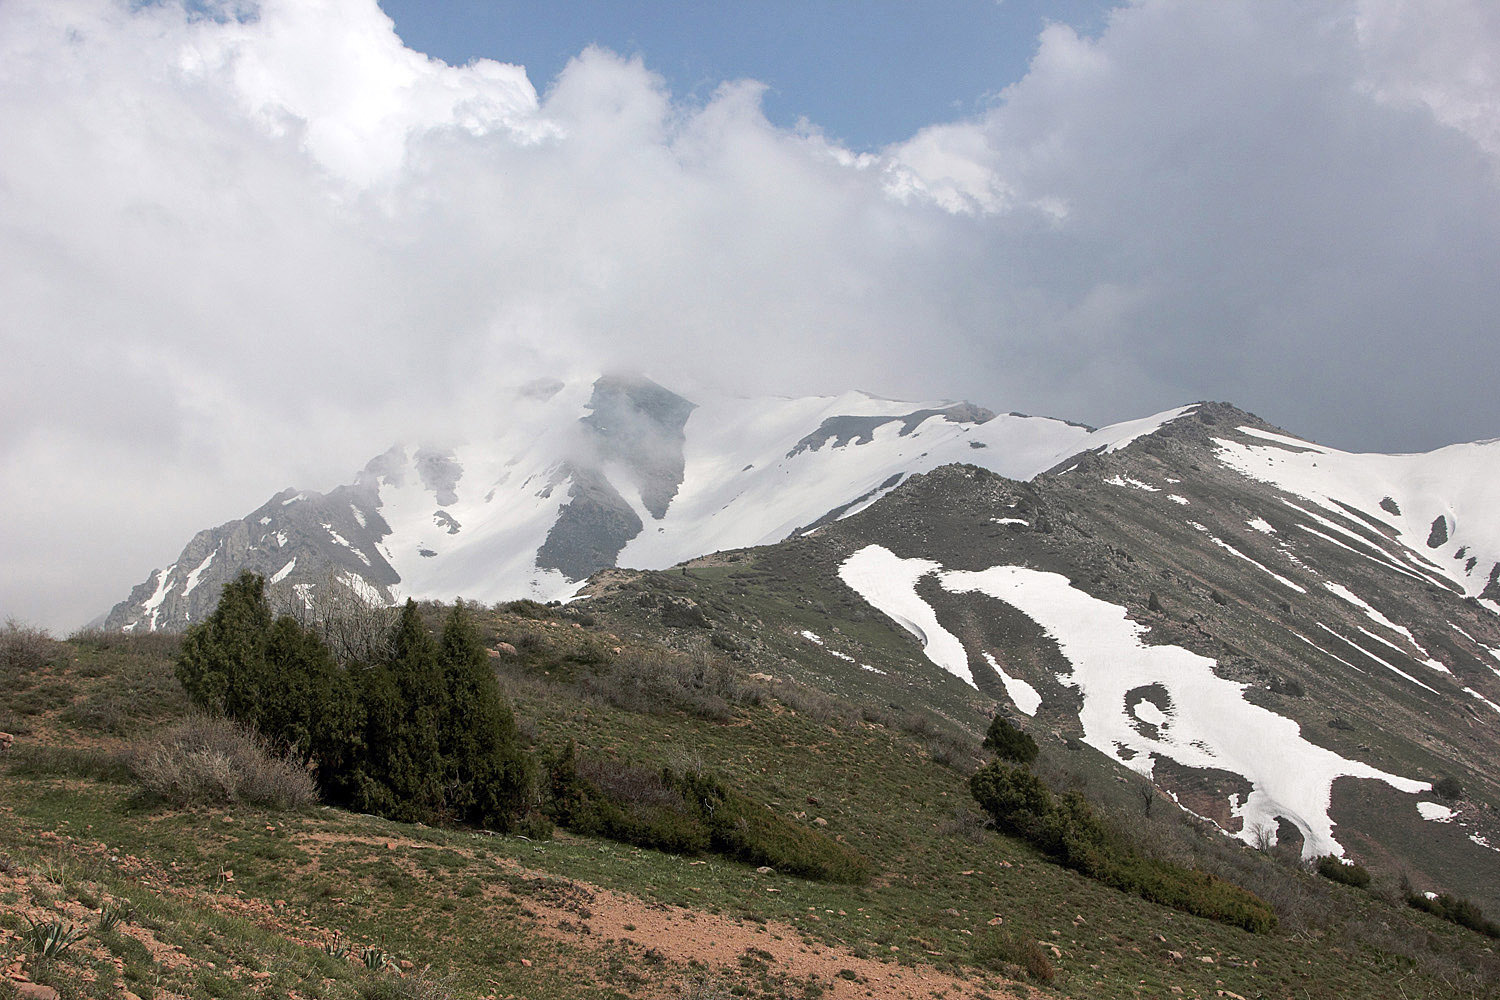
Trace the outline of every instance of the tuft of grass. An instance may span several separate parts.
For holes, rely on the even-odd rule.
[[[81,748],[45,745],[30,745],[22,752],[16,753],[10,768],[11,774],[24,778],[83,778],[119,784],[129,783],[135,779],[127,754],[121,751],[92,748]]]
[[[132,908],[128,902],[117,900],[102,908],[97,925],[97,931],[101,933],[108,933],[114,930],[120,923],[128,921],[132,912]]]
[[[973,949],[975,963],[996,971],[1008,973],[1020,971],[1036,982],[1049,985],[1055,981],[1057,972],[1053,962],[1037,941],[997,927],[976,934]]]

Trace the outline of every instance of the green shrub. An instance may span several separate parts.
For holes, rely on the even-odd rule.
[[[1371,875],[1361,864],[1349,862],[1331,854],[1317,858],[1315,869],[1318,874],[1333,881],[1357,888],[1368,888],[1371,882]]]
[[[1407,901],[1409,906],[1422,910],[1491,938],[1500,938],[1500,925],[1485,918],[1481,909],[1469,900],[1444,893],[1430,898],[1423,894],[1408,894]]]
[[[1034,762],[1038,754],[1038,746],[1030,735],[1018,728],[1002,717],[997,715],[992,721],[986,736],[981,745],[995,753],[999,759],[1028,766]]]
[[[970,778],[970,791],[975,800],[990,816],[1000,830],[1029,839],[1036,839],[1042,821],[1052,809],[1052,794],[1041,779],[1027,769],[995,761],[982,768]]]
[[[816,831],[793,824],[711,774],[652,771],[616,761],[580,760],[572,744],[547,760],[547,814],[559,824],[573,831],[674,853],[691,855],[710,852],[750,864],[770,866],[785,873],[822,881],[857,883],[868,879],[868,863],[857,852]]]
[[[853,884],[865,882],[870,874],[868,862],[855,851],[813,830],[794,825],[713,775],[707,774],[685,774],[676,779],[687,800],[710,831],[713,849],[718,853],[750,864],[769,866],[785,873],[822,881]]]
[[[970,778],[971,794],[999,829],[1024,839],[1069,868],[1112,887],[1182,911],[1263,934],[1276,927],[1276,919],[1268,904],[1243,888],[1196,869],[1188,869],[1142,855],[1122,834],[1105,823],[1078,792],[1070,792],[1058,799],[1030,769],[994,760]]]
[[[710,849],[710,837],[707,828],[692,814],[680,792],[673,788],[664,775],[654,781],[640,769],[614,762],[585,764],[581,769],[573,745],[548,762],[549,790],[549,815],[559,824],[581,834],[596,836],[677,854],[698,854]],[[624,779],[610,789],[600,788],[600,781],[606,772]]]
[[[1459,781],[1451,776],[1444,776],[1434,783],[1433,788],[1434,793],[1440,797],[1449,800],[1457,800],[1463,797],[1463,786]]]
[[[664,626],[675,628],[693,628],[706,629],[711,628],[711,623],[698,606],[684,600],[670,599],[663,604],[661,611],[661,619]]]

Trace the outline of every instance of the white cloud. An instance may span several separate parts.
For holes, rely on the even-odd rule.
[[[282,485],[328,488],[386,445],[498,420],[499,387],[542,373],[581,374],[624,363],[681,384],[788,393],[862,387],[892,395],[967,396],[989,405],[1104,422],[1203,397],[1228,398],[1333,444],[1401,447],[1496,434],[1500,405],[1481,373],[1500,369],[1491,323],[1500,306],[1493,15],[1486,4],[1303,4],[1142,2],[1116,11],[1096,39],[1049,26],[1029,72],[974,120],[936,124],[884,153],[857,155],[826,140],[813,123],[783,131],[763,117],[758,83],[728,82],[703,104],[677,100],[641,61],[584,50],[540,96],[521,68],[488,61],[452,68],[404,48],[373,0],[277,0],[221,7],[218,19],[122,0],[10,0],[0,5],[0,400],[0,549],[7,553],[0,612],[69,625],[115,601],[199,527],[242,514]]]

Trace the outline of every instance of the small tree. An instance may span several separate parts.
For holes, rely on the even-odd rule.
[[[365,735],[370,780],[385,787],[392,803],[385,815],[404,820],[430,821],[442,815],[445,770],[438,732],[448,701],[435,643],[426,629],[414,600],[408,600],[397,622],[390,641],[391,656],[388,669],[371,673],[375,686],[366,692],[367,714],[380,716],[375,727]]]
[[[1030,735],[1016,727],[1000,715],[996,715],[981,746],[994,752],[998,758],[1027,766],[1034,762],[1038,754],[1038,746]]]
[[[999,829],[1022,836],[1034,835],[1038,824],[1054,810],[1053,796],[1044,783],[1028,769],[993,760],[973,775],[969,783],[972,796],[989,815]]]
[[[176,675],[192,702],[212,712],[242,718],[259,702],[266,673],[266,650],[272,626],[271,613],[264,594],[264,578],[246,570],[224,587],[218,605],[208,618],[188,628],[178,659]]]
[[[472,618],[462,601],[457,601],[445,624],[438,656],[447,696],[439,732],[441,751],[445,760],[445,790],[449,807],[461,820],[481,826],[507,829],[524,811],[531,778],[511,710],[502,697],[488,655],[475,634]]]

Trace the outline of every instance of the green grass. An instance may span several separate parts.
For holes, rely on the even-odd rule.
[[[518,657],[503,659],[505,688],[532,743],[560,748],[572,740],[590,756],[646,767],[712,770],[744,798],[735,805],[851,848],[869,861],[869,881],[816,882],[717,856],[695,858],[570,834],[548,842],[404,824],[327,809],[285,814],[243,807],[180,810],[144,799],[107,761],[124,742],[69,722],[61,708],[37,721],[58,728],[45,749],[22,739],[0,776],[0,899],[47,907],[94,927],[103,904],[124,901],[131,915],[111,932],[91,933],[59,960],[26,968],[72,997],[115,997],[121,982],[144,998],[157,989],[188,996],[391,996],[412,983],[326,954],[335,939],[352,951],[374,946],[429,973],[450,996],[602,997],[686,995],[693,979],[743,985],[750,996],[807,995],[829,985],[788,981],[757,955],[722,969],[681,969],[573,931],[539,933],[537,907],[574,905],[587,885],[605,886],[650,902],[737,917],[772,934],[798,933],[811,944],[892,963],[933,965],[986,990],[1025,967],[1035,941],[1056,975],[1048,991],[1078,997],[1159,996],[1179,986],[1186,994],[1329,998],[1385,995],[1397,979],[1408,997],[1482,996],[1473,979],[1476,935],[1401,906],[1293,871],[1285,876],[1333,916],[1329,924],[1258,936],[1151,904],[1061,869],[1025,843],[954,821],[970,803],[964,773],[935,762],[925,738],[897,727],[792,708],[778,700],[736,707],[725,722],[683,711],[634,712],[580,694],[577,679],[628,630],[603,612],[593,627],[576,629],[557,611],[545,618],[497,615],[484,623],[495,639],[546,634]],[[130,657],[147,691],[171,663],[156,654],[69,644],[71,704],[111,682],[100,657]],[[178,709],[161,697],[130,724],[141,740],[173,723]],[[1386,948],[1350,933],[1357,922],[1392,926]],[[178,967],[153,960],[142,933],[189,960]],[[1265,870],[1271,860],[1242,851],[1246,874]]]

